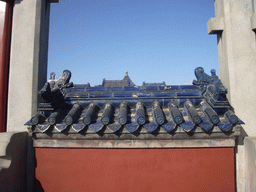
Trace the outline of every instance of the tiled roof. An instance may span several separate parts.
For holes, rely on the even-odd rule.
[[[40,93],[46,102],[39,104],[38,113],[34,116],[25,124],[31,126],[31,132],[48,134],[49,133],[84,134],[89,133],[102,134],[106,133],[123,134],[132,134],[134,135],[146,132],[154,135],[158,133],[173,135],[183,132],[189,136],[199,133],[203,133],[211,136],[212,133],[222,133],[226,135],[233,132],[235,126],[243,123],[234,113],[233,109],[226,98],[226,90],[214,72],[211,76],[204,73],[203,68],[197,68],[195,72],[197,79],[193,81],[194,85],[174,85],[150,84],[150,86],[137,86],[133,84],[128,75],[121,81],[105,81],[102,86],[92,87],[88,84],[82,85],[74,85],[68,82],[58,89],[51,89],[47,83]],[[122,84],[121,82],[130,82],[130,85]]]
[[[102,86],[107,87],[120,87],[124,86],[128,87],[132,86],[131,87],[135,86],[135,85],[132,81],[128,75],[128,72],[126,72],[126,74],[124,78],[122,79],[124,80],[109,80],[103,79],[103,81]]]
[[[149,83],[143,82],[142,86],[166,86],[165,82],[161,83]]]

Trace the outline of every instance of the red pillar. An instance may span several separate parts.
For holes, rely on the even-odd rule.
[[[7,108],[7,100],[8,86],[9,70],[10,50],[11,34],[12,18],[13,6],[13,2],[10,0],[4,0],[6,1],[1,0],[0,3],[0,132],[5,132],[6,130]]]

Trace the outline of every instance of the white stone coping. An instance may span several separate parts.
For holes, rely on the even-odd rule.
[[[228,138],[226,139],[204,139],[182,140],[52,140],[46,139],[34,140],[33,145],[34,147],[65,148],[185,148],[220,147],[235,147],[235,138]]]
[[[209,134],[203,133],[196,133],[193,135],[189,135],[186,133],[177,133],[173,135],[162,133],[155,135],[144,133],[139,135],[127,134],[116,135],[112,133],[101,135],[95,134],[76,134],[54,133],[34,133],[30,132],[33,139],[33,147],[72,148],[189,148],[212,147],[235,147],[236,145],[235,139],[239,136],[242,127],[239,125],[234,128],[234,132],[227,135],[221,132],[216,132]]]
[[[223,18],[211,18],[207,23],[208,34],[216,34],[222,32],[224,29],[224,23]]]

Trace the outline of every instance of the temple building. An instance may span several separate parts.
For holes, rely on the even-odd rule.
[[[122,79],[124,80],[109,80],[103,79],[102,86],[109,87],[114,87],[129,86],[135,86],[135,84],[133,83],[128,75],[128,72],[126,72],[126,74],[124,78]]]

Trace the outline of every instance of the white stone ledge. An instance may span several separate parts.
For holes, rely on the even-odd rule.
[[[229,138],[225,139],[203,139],[181,140],[58,140],[46,139],[34,140],[33,145],[35,147],[39,147],[62,148],[191,148],[214,147],[235,147],[235,138]]]
[[[224,23],[223,18],[211,18],[207,23],[208,34],[216,34],[221,33],[224,29]]]

